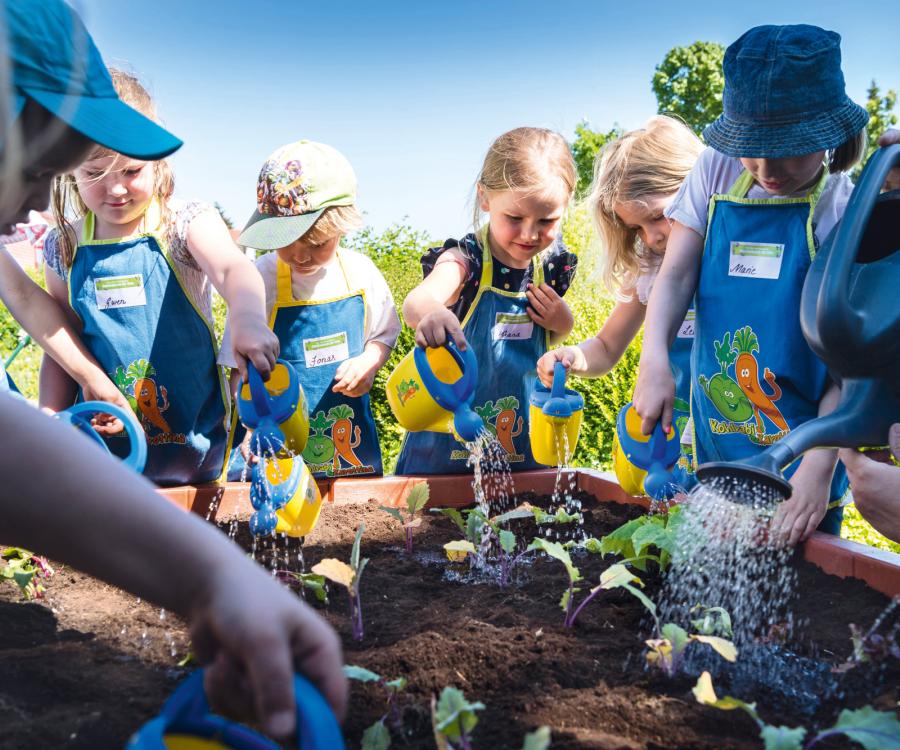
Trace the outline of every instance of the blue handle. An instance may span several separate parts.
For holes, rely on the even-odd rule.
[[[258,371],[252,363],[248,359],[248,381],[253,405],[258,417],[264,417],[271,415],[270,396]]]
[[[551,398],[555,399],[557,398],[564,399],[566,395],[566,389],[565,385],[566,379],[566,370],[564,364],[558,360],[554,364],[554,371],[551,392]]]
[[[147,456],[146,434],[131,411],[127,411],[114,404],[98,401],[88,401],[78,403],[58,413],[56,417],[75,426],[108,450],[108,446],[101,436],[94,430],[89,421],[84,415],[92,416],[101,413],[108,413],[122,421],[130,444],[130,453],[122,462],[140,474],[145,467]]]
[[[180,734],[197,736],[212,740],[231,750],[277,750],[281,746],[247,727],[211,713],[203,685],[203,670],[197,670],[186,679],[165,703],[159,716],[144,725],[129,741],[126,750],[166,750],[165,734]],[[303,750],[344,750],[345,747],[338,723],[330,707],[315,687],[302,675],[294,675],[294,688],[297,713],[297,747]]]
[[[474,396],[475,387],[477,383],[478,371],[477,361],[473,350],[470,346],[464,351],[460,351],[453,339],[448,339],[444,346],[449,352],[460,369],[461,373],[460,377],[453,383],[445,383],[437,378],[432,369],[425,350],[418,346],[414,351],[414,361],[424,386],[433,399],[443,408],[452,412],[471,401]]]

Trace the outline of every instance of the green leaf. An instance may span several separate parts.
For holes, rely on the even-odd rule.
[[[730,696],[719,699],[714,692],[710,672],[704,671],[701,675],[692,691],[696,699],[699,703],[725,710],[742,709],[762,726],[754,703],[746,703]]]
[[[608,534],[602,537],[600,541],[600,550],[602,554],[617,554],[624,557],[635,557],[634,548],[632,542],[632,537],[636,530],[646,523],[647,516],[643,516],[627,522]]]
[[[689,638],[687,632],[682,628],[676,624],[672,623],[666,623],[661,629],[661,635],[671,643],[674,656],[683,652],[689,642]]]
[[[511,554],[515,551],[516,545],[516,538],[513,532],[506,530],[501,530],[498,535],[500,544],[502,548],[507,554]]]
[[[457,509],[451,508],[441,508],[437,509],[432,509],[432,512],[439,513],[451,519],[465,536],[466,533],[466,523],[461,513]]]
[[[737,649],[731,641],[717,636],[691,635],[690,639],[710,646],[725,659],[730,662],[735,662],[737,658]]]
[[[365,529],[365,525],[362,521],[357,530],[354,543],[351,550],[350,566],[355,571],[357,571],[359,567],[360,553],[360,544],[362,535]]]
[[[532,517],[533,509],[530,510],[526,508],[516,508],[512,510],[494,517],[490,520],[492,524],[501,524],[513,520],[517,520]]]
[[[366,729],[361,740],[361,750],[388,750],[391,744],[390,732],[382,719],[373,724]]]
[[[584,541],[581,545],[587,552],[594,554],[603,554],[601,541],[593,537],[591,537]]]
[[[413,487],[407,497],[407,507],[410,514],[415,514],[424,508],[429,499],[429,487],[427,483],[423,482]]]
[[[549,726],[543,725],[533,732],[527,734],[524,739],[522,750],[549,750],[551,741],[551,732]]]
[[[349,679],[365,683],[368,682],[378,682],[382,679],[381,676],[374,672],[365,668],[353,665],[344,665],[343,670],[345,676]]]
[[[539,537],[533,540],[527,549],[542,551],[563,563],[569,576],[570,582],[574,583],[582,579],[579,569],[573,564],[570,555],[559,543],[550,541]]]
[[[611,589],[635,582],[642,584],[641,579],[634,575],[624,564],[616,563],[611,566],[602,572],[600,578],[600,587],[604,589]]]
[[[454,740],[459,740],[463,733],[468,736],[477,724],[478,720],[476,712],[484,709],[485,705],[479,702],[473,703],[468,702],[462,692],[454,687],[450,686],[444,688],[437,703],[435,713],[436,725],[435,729],[449,739]]]
[[[408,682],[406,678],[402,677],[383,683],[389,691],[397,693],[402,691],[407,686]]]
[[[404,519],[401,511],[395,508],[379,505],[379,509],[389,514],[401,523],[404,523]]]
[[[760,733],[760,738],[764,741],[764,750],[802,750],[803,746],[803,741],[806,734],[806,729],[802,727],[792,728],[784,726],[778,726],[764,725]]]
[[[673,532],[660,524],[654,523],[648,523],[637,529],[632,537],[632,542],[635,556],[640,556],[648,546],[654,546],[670,554],[675,551],[675,536]]]
[[[538,525],[553,524],[565,524],[575,522],[582,519],[582,513],[577,513],[571,514],[561,507],[557,509],[555,513],[548,513],[540,508],[535,507],[530,510],[534,516],[535,521]]]
[[[630,584],[621,584],[620,587],[626,590],[638,599],[656,620],[657,617],[657,611],[654,602],[644,593]]]
[[[324,576],[311,573],[294,573],[293,576],[301,584],[303,588],[307,589],[313,592],[317,600],[323,603],[327,603],[328,599]]]
[[[900,746],[900,723],[893,712],[877,711],[870,706],[866,706],[857,710],[843,709],[833,729],[838,730],[854,741],[860,744],[867,750],[897,750]]]
[[[465,530],[465,535],[467,539],[473,543],[480,543],[483,527],[485,523],[485,518],[483,514],[476,510],[472,510],[467,514]]]

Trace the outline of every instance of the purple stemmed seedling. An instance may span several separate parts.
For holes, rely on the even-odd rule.
[[[16,547],[8,547],[0,551],[0,560],[5,561],[5,565],[0,568],[0,579],[6,579],[16,584],[26,599],[42,599],[45,588],[41,581],[53,575],[54,571],[45,558],[38,556],[25,549]]]
[[[399,704],[399,695],[405,688],[407,684],[407,679],[402,677],[389,681],[376,673],[362,667],[351,665],[345,665],[343,669],[346,677],[363,683],[375,683],[386,692],[387,711],[379,719],[366,729],[362,737],[361,750],[378,750],[389,747],[391,743],[389,725],[398,731],[402,729],[402,717]]]
[[[405,552],[411,555],[413,547],[413,529],[421,525],[422,520],[419,514],[426,505],[429,498],[429,486],[423,482],[413,487],[406,499],[407,507],[405,515],[401,509],[379,505],[380,509],[388,513],[399,521],[404,528],[405,536]]]
[[[472,750],[471,733],[478,721],[477,712],[486,708],[482,702],[470,703],[459,689],[452,686],[446,686],[438,699],[432,698],[432,724],[435,740],[439,750]]]
[[[368,561],[367,557],[360,559],[360,541],[366,525],[362,522],[357,530],[354,543],[351,550],[350,565],[334,558],[324,559],[312,567],[311,572],[324,577],[347,588],[350,601],[352,636],[355,641],[362,641],[364,632],[359,589],[362,574]]]

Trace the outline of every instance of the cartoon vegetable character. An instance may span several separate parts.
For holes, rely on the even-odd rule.
[[[498,431],[491,421],[500,414],[500,410],[495,407],[493,400],[489,400],[479,407],[474,407],[474,411],[482,418],[485,428],[492,435],[496,437]]]
[[[731,333],[726,331],[722,341],[713,341],[717,360],[721,371],[708,380],[703,375],[699,376],[698,381],[709,399],[724,418],[736,423],[745,422],[753,416],[753,409],[749,401],[736,382],[727,375],[727,369],[736,359],[737,353],[732,350]]]
[[[138,414],[138,408],[136,400],[130,391],[130,388],[134,382],[134,377],[129,376],[126,372],[125,367],[120,364],[112,375],[112,380],[128,401],[133,411]]]
[[[402,381],[396,386],[398,398],[401,404],[405,404],[410,398],[412,398],[419,389],[418,385],[414,379],[410,379],[405,381]]]
[[[310,422],[310,427],[314,433],[308,439],[307,445],[302,454],[303,459],[308,463],[314,465],[320,465],[326,463],[332,459],[335,453],[335,443],[324,433],[335,423],[335,419],[330,419],[321,409]]]
[[[758,338],[750,326],[746,326],[735,333],[733,349],[739,352],[735,364],[735,372],[738,384],[752,404],[757,426],[757,434],[765,434],[765,428],[760,412],[764,413],[781,431],[787,431],[789,427],[774,402],[780,399],[783,390],[775,383],[775,375],[766,367],[764,371],[764,378],[772,389],[772,394],[768,395],[764,392],[759,380],[758,364],[752,352],[759,352]]]
[[[150,378],[138,378],[134,384],[134,392],[143,422],[148,422],[164,433],[170,433],[171,429],[162,415],[169,407],[166,388],[162,385],[157,392],[156,382]],[[159,403],[159,397],[162,397],[162,404]]]
[[[328,410],[328,418],[334,420],[331,433],[335,449],[333,460],[333,469],[335,473],[341,468],[340,459],[343,458],[345,462],[354,467],[362,466],[362,462],[355,454],[353,449],[360,445],[360,426],[352,426],[351,420],[354,415],[354,410],[346,404],[340,404]]]
[[[501,411],[495,419],[496,434],[499,442],[508,454],[516,454],[513,438],[521,434],[523,427],[523,417],[519,416],[516,422],[516,411],[520,405],[517,398],[510,396],[499,399],[496,403],[496,408]]]

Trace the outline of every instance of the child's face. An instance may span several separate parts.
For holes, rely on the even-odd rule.
[[[301,237],[293,243],[276,251],[280,259],[287,264],[295,271],[303,275],[313,274],[328,263],[334,258],[341,238],[339,234],[319,245],[313,244]]]
[[[751,174],[756,182],[769,194],[779,196],[790,195],[811,187],[822,168],[825,152],[819,151],[802,156],[774,159],[758,158],[760,159],[740,158],[741,163]]]
[[[115,154],[108,154],[85,162],[73,172],[80,195],[85,204],[101,221],[114,226],[127,227],[130,232],[144,215],[153,197],[154,187],[154,168],[152,163],[138,160]]]
[[[533,257],[550,245],[557,236],[561,220],[569,200],[569,195],[544,194],[515,190],[487,192],[479,190],[480,207],[490,215],[491,250],[498,253],[501,260],[515,267],[526,267]]]
[[[619,220],[630,230],[636,232],[643,244],[657,254],[664,254],[671,227],[669,220],[663,214],[674,198],[675,194],[662,195],[658,194],[648,196],[640,201],[632,201],[615,204],[614,209]]]

